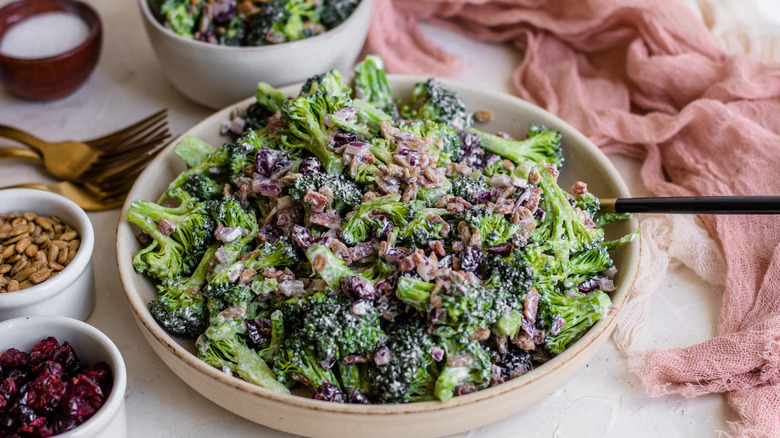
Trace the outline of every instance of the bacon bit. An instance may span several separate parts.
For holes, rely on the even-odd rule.
[[[226,320],[238,318],[243,318],[246,314],[246,309],[242,307],[229,307],[218,314]]]
[[[472,206],[469,202],[464,199],[460,197],[452,197],[446,205],[446,209],[451,212],[459,213]]]
[[[540,295],[538,291],[533,286],[525,296],[523,301],[524,307],[523,314],[531,323],[535,323],[538,308],[538,304],[540,299]]]
[[[487,340],[490,336],[492,331],[488,328],[479,328],[481,329],[476,329],[474,332],[469,335],[468,339],[473,340],[482,341]]]
[[[523,205],[529,210],[533,213],[537,210],[543,190],[539,187],[535,187],[527,190],[523,195],[524,197],[526,192],[528,194],[528,198]]]
[[[429,244],[429,248],[437,255],[442,257],[446,255],[446,251],[443,244],[441,240],[438,240],[434,241],[430,241]]]
[[[238,279],[238,283],[241,284],[245,284],[249,283],[256,277],[257,273],[254,269],[248,268],[243,271],[240,275]]]
[[[312,211],[319,213],[324,211],[328,204],[328,198],[324,195],[320,193],[316,192],[309,188],[303,197],[303,201],[308,204],[312,206]]]
[[[556,165],[552,163],[547,163],[547,168],[553,178],[556,182],[559,175],[559,172]]]
[[[570,195],[577,196],[588,193],[587,183],[580,181],[576,181],[569,191]]]
[[[378,253],[379,245],[378,240],[374,239],[374,240],[356,245],[351,248],[349,248],[348,252],[350,260],[354,262],[374,255]]]
[[[338,229],[341,225],[341,220],[337,213],[332,210],[328,210],[330,211],[324,212],[315,213],[310,216],[310,222],[316,224],[321,225],[327,228],[334,229]]]
[[[464,250],[464,246],[462,242],[458,241],[454,241],[452,244],[453,251],[458,253],[463,251]]]
[[[373,191],[367,191],[364,195],[362,201],[364,203],[370,202],[372,200],[380,196],[379,195],[379,194]]]
[[[175,226],[171,222],[166,219],[162,218],[158,226],[158,229],[163,235],[168,236],[175,231]]]
[[[520,348],[524,350],[529,351],[535,349],[535,344],[533,339],[530,335],[523,331],[522,331],[517,335],[511,339],[511,342]]]

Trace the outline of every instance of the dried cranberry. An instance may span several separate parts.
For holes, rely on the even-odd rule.
[[[351,142],[359,140],[357,133],[333,133],[330,138],[327,145],[329,149],[333,150],[345,145]]]
[[[255,158],[256,168],[256,172],[266,178],[268,178],[284,170],[289,167],[291,162],[289,155],[285,152],[263,146],[258,151]]]
[[[318,172],[322,171],[322,166],[319,160],[315,157],[308,157],[303,159],[299,166],[299,173],[304,174],[304,175],[311,172]]]
[[[347,389],[348,399],[349,403],[354,404],[371,404],[367,397],[360,392],[354,388],[350,387]]]
[[[84,370],[76,377],[83,376],[98,385],[102,392],[100,396],[107,395],[112,386],[112,376],[110,368],[107,363],[100,361],[102,362],[97,362]]]
[[[475,246],[471,247],[471,246],[466,248],[460,257],[460,265],[462,270],[468,272],[477,272],[482,264],[484,256],[482,251],[480,247]]]
[[[478,192],[473,195],[475,203],[480,204],[486,204],[489,202],[494,202],[498,196],[498,190],[490,190],[488,191]]]
[[[76,372],[80,369],[81,365],[72,346],[68,342],[64,342],[61,346],[55,349],[53,355],[53,360],[61,364],[63,369],[69,374],[72,374]]]
[[[65,415],[58,415],[54,417],[53,424],[53,428],[57,434],[60,434],[73,429],[77,427],[80,423],[76,418]]]
[[[245,319],[244,324],[247,330],[247,336],[250,342],[250,346],[256,349],[269,341],[272,330],[271,320],[264,318],[261,319]]]
[[[310,231],[306,228],[296,224],[294,225],[291,237],[295,243],[303,249],[309,249],[314,242],[314,238]]]
[[[29,406],[36,410],[40,414],[47,414],[55,411],[59,405],[61,400],[65,393],[66,389],[66,384],[60,379],[63,375],[61,366],[56,362],[47,362],[47,368],[37,376],[32,385],[31,389],[36,395],[35,399],[29,401]]]
[[[505,354],[501,355],[500,359],[496,365],[501,369],[502,377],[508,380],[519,376],[532,369],[531,356],[529,352],[511,345],[508,352]]]
[[[387,262],[393,264],[398,263],[402,258],[407,256],[407,252],[394,247],[391,247],[386,250],[384,257]]]
[[[274,242],[280,238],[283,234],[280,229],[272,225],[265,225],[259,230],[258,235],[259,240],[263,242]]]
[[[17,368],[21,367],[26,365],[29,359],[29,355],[26,353],[14,348],[12,348],[5,351],[0,357],[0,364],[4,369]]]
[[[60,346],[58,342],[55,337],[49,337],[36,344],[31,353],[31,355],[36,353],[44,355],[51,356],[56,348]]]
[[[447,254],[439,260],[438,265],[439,268],[451,268],[452,266],[452,255],[448,254]]]
[[[498,245],[488,246],[486,249],[489,254],[493,254],[503,256],[501,257],[506,257],[510,255],[512,251],[513,247],[512,243],[506,242]]]
[[[373,283],[369,280],[365,278],[357,276],[342,276],[340,280],[340,285],[343,293],[352,296],[365,300],[373,301],[376,295],[375,289]]]
[[[546,214],[545,210],[544,210],[540,207],[538,207],[534,213],[534,218],[541,222],[545,220]]]
[[[338,403],[344,403],[345,399],[344,394],[339,387],[326,381],[320,386],[320,387],[316,389],[314,395],[314,399]]]

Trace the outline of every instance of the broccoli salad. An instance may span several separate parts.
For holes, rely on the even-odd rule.
[[[318,35],[337,26],[347,19],[356,8],[360,0],[266,0],[262,1],[242,0],[149,0],[151,10],[161,24],[175,33],[184,37],[215,44],[233,46],[258,46],[295,41]]]
[[[216,149],[193,137],[187,137],[172,149],[189,167],[171,183],[158,202],[136,200],[131,205],[125,219],[143,229],[144,247],[132,259],[135,270],[154,279],[160,295],[148,304],[150,312],[169,333],[193,339],[198,357],[222,371],[276,392],[305,394],[316,399],[342,403],[402,403],[429,400],[445,401],[518,377],[562,352],[613,308],[609,296],[616,271],[608,251],[631,240],[634,234],[606,242],[602,225],[626,217],[599,213],[599,200],[580,181],[567,192],[556,183],[563,161],[560,132],[533,124],[524,140],[475,129],[474,117],[455,92],[433,78],[417,85],[407,103],[394,100],[380,57],[369,56],[356,67],[350,82],[335,70],[310,78],[294,99],[265,84],[258,85],[257,100],[233,123],[235,138]]]

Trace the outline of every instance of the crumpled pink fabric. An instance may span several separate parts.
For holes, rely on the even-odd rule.
[[[526,54],[513,74],[518,95],[553,112],[578,128],[606,151],[643,159],[642,179],[655,195],[725,195],[780,194],[780,65],[767,65],[743,56],[730,56],[714,44],[703,25],[683,6],[673,1],[651,2],[643,0],[489,0],[444,1],[432,0],[377,0],[365,50],[382,55],[390,72],[445,76],[461,68],[459,57],[442,51],[425,39],[416,26],[417,19],[448,25],[478,40],[512,44]],[[704,216],[706,228],[724,250],[727,266],[727,279],[719,325],[719,337],[688,348],[640,353],[637,372],[651,395],[680,394],[689,397],[721,391],[743,420],[730,426],[738,437],[780,436],[780,216]]]

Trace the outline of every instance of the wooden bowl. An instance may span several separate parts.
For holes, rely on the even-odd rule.
[[[609,337],[638,270],[639,256],[639,238],[611,253],[619,274],[615,278],[616,290],[611,293],[613,309],[581,338],[554,359],[519,377],[497,386],[454,398],[448,402],[430,401],[405,404],[375,405],[339,404],[277,393],[228,375],[198,359],[192,341],[170,335],[156,322],[146,304],[158,295],[154,284],[133,270],[132,258],[141,247],[129,223],[121,218],[117,232],[117,261],[120,278],[136,320],[145,338],[159,356],[185,383],[216,404],[249,420],[290,433],[310,437],[371,438],[427,438],[463,432],[498,420],[528,407],[552,393],[584,366]],[[515,97],[486,91],[450,81],[442,81],[459,94],[470,109],[491,111],[496,115],[489,123],[479,127],[489,132],[506,132],[518,138],[524,138],[531,121],[561,130],[565,161],[559,180],[562,187],[570,187],[577,179],[587,182],[590,191],[600,197],[629,197],[629,191],[609,159],[585,136],[557,117],[536,106]],[[170,183],[186,166],[171,150],[181,137],[174,141],[152,161],[130,191],[120,217],[124,217],[132,200],[156,200]],[[215,113],[182,135],[192,134],[212,145],[219,145],[227,140],[219,134],[221,124],[228,120],[235,107],[243,111],[255,98],[249,98]],[[394,97],[408,101],[415,83],[427,78],[389,75]],[[637,230],[637,218],[614,223],[605,228],[609,240]],[[289,95],[296,95],[299,88],[289,87],[281,90]]]
[[[64,97],[76,91],[88,78],[97,64],[102,44],[102,28],[101,21],[96,11],[87,4],[74,0],[21,0],[9,4],[0,9],[0,40],[11,27],[20,22],[34,16],[50,12],[67,12],[77,15],[87,24],[89,31],[87,38],[78,46],[68,51],[49,57],[32,59],[12,57],[0,52],[0,82],[12,94],[31,100],[46,101]]]

